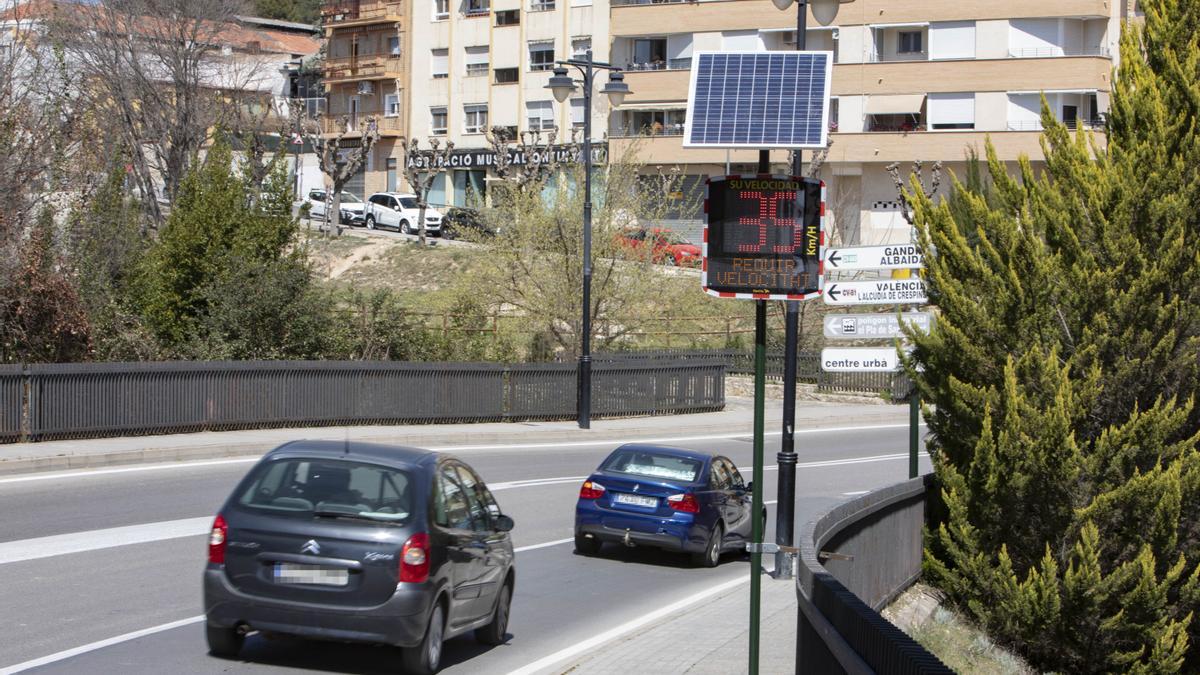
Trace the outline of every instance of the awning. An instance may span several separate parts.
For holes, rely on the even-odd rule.
[[[1098,94],[1098,89],[1049,89],[1045,90],[1031,90],[1009,91],[1005,93],[1012,95],[1039,95],[1043,93],[1048,94]]]
[[[687,102],[661,102],[657,103],[646,103],[624,104],[617,108],[616,111],[652,111],[675,110],[686,110],[687,106]]]
[[[925,98],[925,94],[908,94],[904,95],[882,95],[870,96],[867,101],[865,112],[869,114],[916,114],[920,112]]]

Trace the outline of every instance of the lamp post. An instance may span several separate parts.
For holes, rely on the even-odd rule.
[[[630,90],[624,82],[621,69],[608,63],[594,61],[590,48],[583,58],[557,61],[547,88],[551,90],[556,100],[561,103],[566,101],[575,90],[576,80],[569,76],[566,66],[572,66],[580,72],[583,79],[578,81],[583,90],[584,104],[584,133],[583,146],[584,168],[583,243],[583,274],[581,340],[577,385],[577,406],[578,426],[583,429],[590,428],[591,396],[591,279],[592,273],[591,250],[591,171],[592,167],[591,144],[591,105],[592,91],[596,70],[610,70],[609,80],[600,92],[608,95],[613,106],[619,106]]]
[[[798,317],[799,301],[791,300],[786,302],[785,329],[784,390],[781,449],[777,456],[778,470],[778,509],[776,521],[776,545],[791,547],[793,543],[797,454],[794,450],[795,398],[796,390],[796,354],[798,338]],[[822,25],[829,25],[836,17],[840,5],[854,0],[796,0],[798,6],[796,36],[796,50],[804,50],[806,46],[807,12],[810,4],[816,20]],[[776,553],[775,568],[776,578],[790,578],[791,574],[787,554],[781,550]],[[798,149],[794,152],[791,173],[795,176],[801,176],[803,171],[803,151]],[[782,11],[788,9],[794,0],[772,0],[774,5]],[[806,211],[802,204],[800,211],[801,215]]]

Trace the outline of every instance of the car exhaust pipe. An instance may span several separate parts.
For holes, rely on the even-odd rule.
[[[627,528],[623,537],[622,542],[626,547],[632,548],[637,545],[631,540],[630,534],[630,530],[631,529]]]

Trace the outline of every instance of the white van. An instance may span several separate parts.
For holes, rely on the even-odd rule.
[[[416,234],[419,228],[418,220],[419,212],[416,196],[408,193],[380,192],[371,195],[366,202],[365,223],[368,229],[379,227],[394,228],[406,234]],[[428,207],[425,212],[425,231],[432,234],[441,234],[443,216],[440,212]]]

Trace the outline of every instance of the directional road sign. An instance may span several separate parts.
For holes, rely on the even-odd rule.
[[[928,300],[924,283],[921,279],[884,279],[886,280],[866,281],[834,282],[827,284],[823,296],[825,304],[832,305],[916,304],[927,304]]]
[[[877,246],[827,249],[825,259],[829,269],[840,270],[900,269],[914,269],[923,268],[923,256],[916,245],[905,244],[902,245]]]
[[[899,369],[899,359],[897,351],[894,347],[871,348],[823,348],[821,354],[821,364],[823,372],[892,372]]]
[[[842,339],[902,339],[904,335],[901,329],[901,322],[912,325],[922,332],[929,332],[933,319],[933,315],[924,311],[899,314],[832,314],[824,317],[824,334],[827,338]]]

